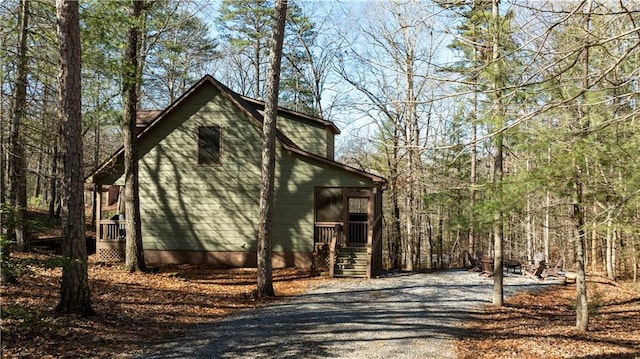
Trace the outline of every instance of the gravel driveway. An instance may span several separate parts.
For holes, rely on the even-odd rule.
[[[480,310],[482,305],[490,303],[493,280],[474,273],[452,270],[435,273],[405,273],[389,274],[373,280],[335,279],[324,282],[303,295],[226,318],[219,322],[194,326],[186,336],[178,341],[148,348],[148,352],[138,358],[372,358],[455,358],[454,338],[465,335],[460,327],[462,321],[471,314]],[[537,282],[520,275],[508,274],[504,278],[505,296],[518,291],[535,289],[559,282],[552,280]]]

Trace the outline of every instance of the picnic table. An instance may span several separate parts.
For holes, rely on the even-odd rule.
[[[511,268],[515,274],[517,269],[521,275],[522,273],[522,265],[519,261],[515,260],[511,260],[507,259],[508,260],[503,260],[503,269],[506,269],[507,274]]]

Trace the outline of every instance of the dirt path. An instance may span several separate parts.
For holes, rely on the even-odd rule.
[[[143,358],[386,358],[456,358],[453,339],[465,334],[460,328],[461,321],[491,301],[492,280],[467,271],[447,271],[437,273],[393,274],[372,280],[341,279],[324,282],[304,295],[227,318],[218,323],[194,326],[184,339],[148,348],[147,353],[138,357]],[[535,290],[545,285],[558,284],[552,280],[537,282],[519,275],[508,274],[505,278],[505,295],[524,290]]]

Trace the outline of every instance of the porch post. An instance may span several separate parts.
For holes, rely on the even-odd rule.
[[[342,187],[342,199],[343,203],[342,220],[342,241],[345,246],[348,246],[349,238],[349,194],[348,196],[349,191],[349,187]]]
[[[372,276],[372,271],[373,246],[373,230],[375,211],[375,188],[371,188],[369,191],[369,197],[367,209],[367,246],[366,244],[367,257],[366,276],[369,280]]]
[[[97,191],[96,200],[95,222],[96,244],[101,238],[101,229],[102,207],[102,184],[94,184],[94,190]]]
[[[338,237],[340,234],[340,224],[335,224],[333,232],[329,246],[329,274],[330,278],[334,278],[335,274],[335,263],[337,248]]]

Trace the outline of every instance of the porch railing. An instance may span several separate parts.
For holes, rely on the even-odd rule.
[[[361,245],[363,246],[367,244],[368,228],[368,221],[350,221],[348,225],[348,239],[347,243],[343,242],[345,241],[344,234],[341,227],[336,227],[336,225],[341,225],[341,222],[331,223],[316,223],[314,233],[314,241],[316,244],[321,243],[325,243],[329,244],[337,228],[340,228],[340,232],[337,238],[337,245],[341,246],[347,244],[350,245]]]
[[[349,224],[348,235],[349,239],[348,241],[349,245],[363,245],[363,246],[367,244],[368,228],[368,221],[350,221]]]
[[[125,226],[125,220],[101,220],[99,230],[98,236],[99,240],[104,241],[124,241],[126,237]]]
[[[330,244],[335,234],[338,234],[336,238],[337,238],[337,245],[343,245],[342,233],[341,226],[341,222],[326,222],[324,223],[316,223],[314,233],[314,241],[316,244],[321,243],[325,243]],[[336,230],[340,232],[336,233]]]
[[[332,235],[329,241],[329,274],[332,279],[335,275],[335,266],[337,253],[339,250],[339,243],[342,236],[342,227],[339,223],[334,225],[334,229],[331,231]]]

